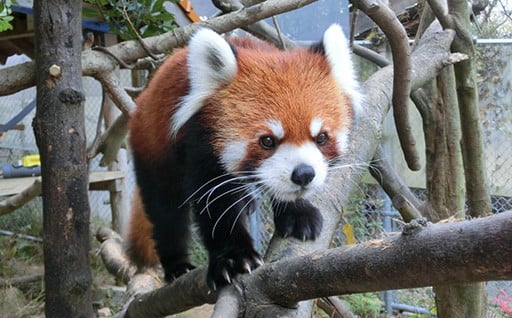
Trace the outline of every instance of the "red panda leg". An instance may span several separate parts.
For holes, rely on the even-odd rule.
[[[146,213],[140,196],[139,191],[135,191],[134,197],[132,203],[132,211],[127,238],[128,245],[127,252],[130,258],[139,268],[150,267],[154,267],[161,263],[165,274],[165,280],[169,282],[188,271],[194,268],[188,261],[187,244],[189,219],[188,221],[188,213],[182,213],[182,218],[177,218],[157,216],[153,215],[153,219],[157,219],[159,221],[153,224]]]
[[[220,187],[212,193],[212,199],[219,195],[219,200],[197,205],[196,208],[197,215],[196,217],[204,243],[209,253],[209,262],[207,278],[207,282],[210,288],[215,289],[220,286],[231,283],[231,278],[240,273],[249,273],[263,263],[258,252],[254,249],[252,238],[247,229],[248,215],[255,209],[252,203],[253,197],[249,198],[245,192],[241,194],[239,191],[233,191],[237,186],[231,186],[227,185]]]
[[[253,240],[247,228],[247,217],[254,209],[254,198],[247,191],[247,184],[241,184],[239,179],[232,175],[228,175],[211,149],[209,132],[196,122],[194,117],[188,124],[186,167],[187,194],[190,196],[195,214],[195,220],[198,225],[203,242],[209,254],[209,263],[207,277],[208,286],[212,289],[231,283],[231,279],[238,274],[250,272],[262,264],[260,256],[253,246]]]
[[[144,204],[149,212],[148,214],[153,226],[153,238],[155,242],[155,248],[158,254],[160,262],[164,270],[165,278],[166,282],[171,282],[176,278],[194,268],[189,262],[189,258],[188,247],[190,239],[190,216],[186,208],[179,208],[179,202],[182,201],[181,197],[171,198],[172,194],[166,193],[159,193],[159,189],[146,189],[152,194],[144,193],[143,197]]]
[[[182,183],[182,170],[172,157],[166,162],[169,166],[161,166],[154,164],[147,164],[134,153],[135,168],[140,197],[136,203],[141,206],[140,210],[145,211],[146,220],[150,223],[151,237],[153,244],[151,250],[155,250],[165,274],[165,280],[169,282],[188,271],[194,268],[189,262],[188,247],[190,235],[190,216],[186,207],[180,207],[184,200]],[[144,256],[144,248],[148,249],[145,244],[151,240],[139,243],[132,238],[128,251],[132,250],[131,255],[137,262],[137,257]],[[130,231],[133,237],[138,237],[137,232],[145,228],[145,224],[133,216]],[[153,253],[150,260],[142,257],[143,261],[155,262]],[[170,170],[169,167],[176,167]],[[154,265],[145,263],[144,265]]]
[[[323,219],[318,208],[312,205],[310,201],[302,199],[299,199],[294,202],[277,202],[276,200],[272,200],[272,205],[274,213],[275,232],[283,237],[291,236],[304,241],[309,240],[314,240],[319,236],[323,226]]]

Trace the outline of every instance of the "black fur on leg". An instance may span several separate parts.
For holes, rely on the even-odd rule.
[[[135,155],[136,176],[144,209],[149,219],[153,225],[153,237],[155,245],[160,261],[165,273],[165,280],[169,282],[183,274],[194,267],[190,264],[188,254],[188,244],[190,237],[190,215],[185,207],[180,207],[180,204],[183,200],[183,191],[182,187],[174,186],[171,181],[178,182],[183,179],[182,169],[176,164],[177,169],[170,169],[167,167],[155,167],[147,168],[148,164],[146,164]],[[175,162],[176,156],[170,154],[166,162]]]
[[[186,163],[186,190],[191,202],[203,242],[209,253],[209,262],[207,280],[209,287],[213,289],[230,283],[237,274],[250,272],[262,263],[259,254],[254,250],[252,238],[246,227],[247,217],[254,209],[254,198],[247,191],[247,185],[240,181],[237,176],[228,174],[219,163],[219,159],[215,156],[209,141],[210,137],[208,133],[197,121],[197,115],[188,124]]]
[[[252,213],[254,207],[252,196],[243,191],[236,189],[241,185],[228,183],[220,185],[227,180],[221,178],[215,186],[215,190],[211,192],[210,200],[204,199],[194,204],[194,210],[196,214],[196,218],[204,244],[209,253],[209,262],[207,280],[208,285],[212,289],[231,283],[233,277],[241,273],[249,273],[262,263],[259,254],[254,250],[252,238],[248,231],[246,226],[248,214]]]
[[[303,199],[297,199],[296,201],[290,202],[279,202],[273,201],[274,219],[276,233],[283,237],[291,236],[304,241],[307,240],[315,240],[320,234],[323,224],[323,219],[318,208],[312,205],[310,201]]]

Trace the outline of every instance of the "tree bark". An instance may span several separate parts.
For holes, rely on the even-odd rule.
[[[443,284],[448,281],[461,284],[487,280],[508,280],[512,278],[512,268],[509,261],[512,257],[512,210],[496,215],[467,221],[408,227],[401,233],[397,233],[383,239],[374,240],[355,245],[320,251],[304,256],[288,258],[265,264],[250,274],[240,276],[235,279],[234,285],[222,290],[218,294],[224,304],[235,304],[240,307],[246,317],[274,317],[278,315],[268,315],[268,308],[279,308],[292,310],[298,302],[309,299],[345,294],[420,287]],[[149,293],[137,295],[126,309],[126,317],[159,317],[179,312],[209,302],[215,301],[216,295],[208,290],[204,283],[206,268],[200,268],[178,278],[175,282]]]
[[[36,115],[33,125],[42,165],[43,223],[45,279],[45,317],[93,317],[93,311],[91,299],[91,275],[88,256],[90,244],[89,227],[90,210],[88,200],[88,167],[86,163],[86,145],[84,123],[84,97],[81,73],[81,15],[82,1],[49,0],[35,2],[34,12],[35,26],[37,104]]]
[[[452,45],[452,50],[466,54],[470,58],[454,66],[456,91],[460,117],[462,136],[461,141],[468,213],[471,217],[476,217],[486,215],[491,212],[491,205],[485,170],[485,160],[479,114],[479,108],[474,57],[474,48],[470,28],[470,14],[467,2],[460,0],[447,1],[447,6],[443,5],[444,1],[429,0],[430,6],[444,28],[450,28],[456,31],[456,36]],[[436,288],[436,304],[439,317],[457,317],[480,318],[486,315],[486,295],[483,283],[478,284],[456,285]]]

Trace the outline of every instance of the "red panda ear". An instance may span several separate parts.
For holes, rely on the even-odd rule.
[[[201,29],[194,34],[189,43],[187,60],[190,89],[188,95],[184,96],[181,102],[178,104],[177,109],[172,119],[171,134],[176,135],[178,131],[194,114],[198,112],[203,105],[204,101],[216,91],[220,85],[231,81],[234,77],[237,71],[237,62],[235,53],[227,41],[221,36],[215,32],[209,29]]]
[[[323,53],[325,56],[331,68],[331,72],[341,89],[349,96],[352,102],[355,115],[361,112],[361,99],[359,91],[359,85],[356,78],[348,42],[341,27],[336,24],[332,24],[325,32],[321,43],[312,49],[315,51]]]

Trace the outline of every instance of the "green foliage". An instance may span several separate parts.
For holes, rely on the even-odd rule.
[[[0,32],[1,32],[14,29],[11,23],[11,22],[14,18],[12,15],[11,4],[16,2],[14,1],[0,0]]]
[[[116,32],[123,40],[135,39],[139,34],[142,38],[156,35],[170,31],[176,27],[173,14],[167,11],[164,6],[164,2],[178,2],[178,0],[126,0],[122,1],[114,0],[86,0],[86,2],[95,6],[85,6],[83,10],[83,16],[87,18],[103,18],[109,25],[112,31]]]
[[[342,298],[349,306],[351,311],[358,316],[368,318],[378,317],[383,305],[382,301],[379,298],[377,293],[361,293],[359,294],[353,294],[345,296]]]

